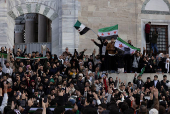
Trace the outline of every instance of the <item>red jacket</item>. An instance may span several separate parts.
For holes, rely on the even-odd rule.
[[[106,78],[104,79],[103,77],[103,81],[105,88],[106,93],[108,91],[108,87],[106,82]]]
[[[150,26],[151,25],[147,24],[145,26],[145,33],[150,33]]]

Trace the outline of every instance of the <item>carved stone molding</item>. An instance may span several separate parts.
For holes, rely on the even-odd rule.
[[[24,16],[26,21],[34,21],[37,15],[35,14],[25,14]]]
[[[23,33],[24,29],[24,25],[15,25],[15,30],[14,28],[15,33]]]

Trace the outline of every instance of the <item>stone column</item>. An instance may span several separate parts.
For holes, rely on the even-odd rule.
[[[36,41],[36,33],[35,35],[36,31],[35,24],[36,14],[26,14],[25,17],[25,22],[26,20],[25,25],[25,43],[37,42]]]
[[[23,33],[24,29],[24,25],[15,25],[15,31],[14,29],[15,33],[15,43],[24,43],[24,37],[23,35],[24,31]]]
[[[38,42],[47,42],[47,18],[44,16],[39,14],[38,17]]]

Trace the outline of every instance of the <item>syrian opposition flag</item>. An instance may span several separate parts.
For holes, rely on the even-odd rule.
[[[99,29],[98,31],[98,35],[103,39],[105,38],[109,40],[112,38],[115,38],[115,40],[118,36],[118,25],[116,25],[114,26],[108,27]]]
[[[141,70],[141,74],[140,72],[139,76],[142,76],[143,72],[144,74],[145,68],[147,66],[144,66]]]
[[[90,29],[81,23],[77,20],[77,21],[74,26],[78,31],[80,34],[81,35],[85,34],[86,32],[90,30]]]
[[[132,54],[136,52],[134,51],[140,51],[140,49],[133,46],[126,42],[120,38],[118,37],[115,43],[115,47],[116,47],[125,52],[124,54]]]

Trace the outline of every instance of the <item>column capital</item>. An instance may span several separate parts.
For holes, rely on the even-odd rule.
[[[16,33],[22,33],[24,30],[24,25],[15,25],[15,30],[14,28],[15,32]]]
[[[34,21],[36,17],[36,14],[25,14],[24,16],[26,21]]]

